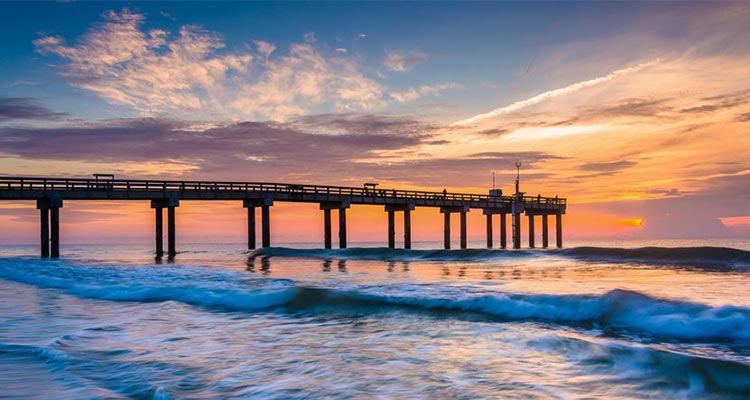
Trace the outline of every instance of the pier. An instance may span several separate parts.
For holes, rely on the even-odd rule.
[[[339,222],[338,248],[347,248],[347,210],[353,205],[382,206],[387,214],[387,246],[395,249],[395,225],[396,213],[402,213],[404,224],[404,248],[411,249],[411,212],[417,207],[437,207],[444,216],[444,249],[451,249],[451,213],[460,213],[460,248],[467,249],[467,212],[480,209],[486,217],[487,247],[493,249],[494,219],[499,216],[500,249],[507,248],[507,217],[511,216],[511,242],[514,249],[521,249],[521,215],[528,217],[528,248],[535,248],[535,217],[541,217],[542,249],[549,246],[548,217],[556,217],[556,247],[562,247],[562,217],[566,212],[566,199],[557,197],[527,196],[518,191],[518,180],[516,180],[516,193],[504,196],[500,190],[490,190],[489,194],[475,194],[387,189],[379,189],[377,184],[365,184],[361,187],[353,187],[276,183],[188,181],[134,180],[115,179],[110,175],[95,175],[95,179],[28,177],[0,177],[0,200],[34,200],[40,213],[40,257],[60,257],[60,217],[65,200],[149,201],[155,212],[155,253],[157,257],[163,256],[163,213],[167,209],[167,256],[171,258],[177,254],[175,215],[181,201],[235,201],[247,210],[247,249],[256,249],[256,208],[261,208],[261,247],[271,247],[271,232],[270,211],[275,202],[293,202],[318,203],[323,214],[324,237],[323,244],[326,249],[332,248],[332,218],[334,210]]]

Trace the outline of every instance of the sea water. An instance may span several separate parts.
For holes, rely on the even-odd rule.
[[[36,246],[0,246],[0,399],[231,399],[359,398],[404,399],[477,398],[530,399],[664,398],[741,399],[750,398],[750,242],[694,242],[600,243],[548,250],[483,250],[433,250],[438,243],[421,243],[416,251],[367,248],[365,243],[346,250],[323,250],[300,244],[246,252],[240,244],[183,245],[174,262],[154,260],[150,246],[64,245],[60,260],[39,260]]]

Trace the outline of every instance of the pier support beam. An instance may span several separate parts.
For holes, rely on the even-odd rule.
[[[513,249],[520,249],[521,247],[520,238],[521,240],[521,217],[520,213],[515,213],[511,215],[513,220],[512,225],[512,229]]]
[[[395,212],[404,212],[404,249],[411,249],[411,216],[410,212],[415,209],[415,205],[411,203],[406,204],[389,204],[385,205],[385,210],[388,214],[388,248],[395,248]]]
[[[534,215],[529,213],[528,218],[529,240],[528,238],[530,248],[535,248],[535,238],[534,219]]]
[[[41,221],[40,219],[40,234],[41,256],[43,258],[48,258],[50,254],[49,249],[50,244],[49,237],[49,208],[38,208],[40,212]]]
[[[467,230],[466,215],[466,211],[462,211],[461,213],[460,211],[460,248],[462,249],[466,249],[467,247]]]
[[[548,241],[549,237],[548,230],[548,215],[543,213],[542,218],[542,247],[544,248],[548,248]]]
[[[395,212],[392,210],[387,211],[388,215],[388,248],[392,249],[395,248]]]
[[[50,258],[59,258],[59,218],[59,207],[50,208]]]
[[[163,249],[163,208],[161,207],[154,208],[155,212],[155,248],[156,257],[163,257],[164,252]]]
[[[261,207],[261,238],[263,247],[270,247],[270,207],[273,206],[273,201],[272,197],[266,196],[267,197],[248,199],[243,200],[243,207],[247,209],[248,249],[251,250],[256,248],[256,207]]]
[[[262,205],[261,208],[262,230],[262,246],[265,248],[270,247],[270,205]]]
[[[557,212],[556,217],[556,242],[557,248],[561,248],[563,247],[562,234],[562,214]]]
[[[247,228],[248,232],[247,236],[248,250],[256,249],[256,214],[254,206],[247,206]]]
[[[40,211],[40,239],[41,257],[44,258],[50,257],[55,258],[59,258],[59,209],[63,207],[63,202],[58,192],[53,192],[50,197],[37,200],[37,207]]]
[[[343,249],[347,247],[347,231],[346,212],[346,208],[339,208],[339,248]]]
[[[324,202],[320,203],[320,209],[324,211],[324,246],[327,250],[332,248],[332,234],[331,211],[335,209],[338,210],[339,225],[339,229],[338,233],[339,237],[339,248],[347,248],[347,234],[346,209],[350,207],[350,201],[347,199],[342,201],[328,202]]]
[[[176,255],[176,234],[175,207],[171,206],[167,208],[167,231],[168,241],[168,258],[174,258]]]
[[[404,212],[404,249],[411,249],[411,218],[410,216],[411,210],[407,209]]]
[[[444,214],[444,249],[451,249],[450,214],[453,213],[460,212],[460,245],[463,250],[467,247],[466,222],[466,214],[471,209],[467,206],[446,206],[440,208],[440,212]]]
[[[486,226],[487,248],[491,249],[493,246],[493,227],[492,214],[487,214],[486,217]]]
[[[331,209],[324,209],[324,249],[332,249],[331,216]]]
[[[179,199],[175,193],[171,193],[168,198],[151,200],[151,208],[155,209],[155,253],[158,258],[162,257],[164,252],[163,247],[163,209],[167,207],[167,253],[169,258],[174,258],[176,254],[176,233],[175,208],[179,206]]]
[[[444,213],[444,249],[448,250],[449,249],[451,248],[451,225],[450,214],[451,213],[448,212]]]
[[[507,230],[506,213],[501,213],[500,216],[500,246],[503,250],[507,248]]]

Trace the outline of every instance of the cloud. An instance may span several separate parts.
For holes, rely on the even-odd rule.
[[[584,171],[607,172],[614,172],[629,168],[634,166],[638,163],[632,161],[622,160],[623,161],[603,162],[598,162],[586,163],[579,166],[579,169]]]
[[[389,93],[390,97],[401,103],[411,102],[421,97],[428,96],[436,96],[445,90],[457,88],[460,86],[453,82],[444,83],[435,85],[424,85],[417,88],[411,88],[403,92],[395,92]]]
[[[668,98],[655,99],[649,98],[630,98],[622,101],[615,105],[592,108],[584,111],[585,117],[590,119],[604,117],[654,117],[665,111],[670,111],[672,108],[665,105],[671,100]]]
[[[299,117],[289,121],[289,125],[297,128],[307,133],[335,135],[363,135],[367,134],[413,136],[425,136],[429,130],[434,128],[433,126],[410,118],[378,114],[366,114],[344,113],[342,114],[323,114]]]
[[[646,191],[646,193],[651,194],[655,194],[665,196],[665,197],[670,196],[678,196],[682,194],[683,193],[679,190],[675,188],[672,188],[668,189],[651,189]]]
[[[245,110],[249,117],[269,117],[276,120],[283,120],[294,116],[306,114],[317,106],[324,104],[332,105],[335,110],[340,112],[373,109],[383,105],[383,89],[378,83],[368,78],[358,69],[358,65],[347,58],[337,57],[326,58],[308,44],[294,44],[290,46],[289,54],[264,62],[263,67],[265,72],[253,82],[239,83],[239,95],[231,101],[230,107],[239,112]]]
[[[524,168],[531,169],[540,168],[546,161],[558,159],[558,156],[542,152],[484,152],[470,154],[463,156],[428,158],[417,158],[393,162],[380,162],[372,161],[365,163],[359,163],[367,173],[374,178],[424,187],[433,187],[444,186],[457,188],[476,187],[489,187],[491,183],[491,171],[498,171],[497,180],[500,185],[506,184],[509,189],[515,178],[515,161],[524,160]],[[543,179],[552,174],[544,172],[524,173],[524,181]]]
[[[57,120],[69,114],[63,113],[53,112],[32,98],[6,97],[0,96],[0,122],[4,122],[14,120]]]
[[[737,121],[742,122],[750,122],[750,113],[744,113],[737,116]]]
[[[189,173],[191,179],[217,179],[247,181],[279,181],[354,184],[370,179],[380,182],[394,182],[424,187],[448,186],[465,188],[487,186],[488,171],[507,171],[505,178],[510,183],[515,172],[514,162],[521,159],[530,172],[526,179],[541,179],[549,174],[530,171],[560,157],[542,152],[484,152],[448,157],[412,157],[408,155],[397,159],[381,157],[383,151],[409,152],[433,141],[431,134],[435,127],[420,121],[398,116],[347,113],[318,115],[301,117],[286,123],[268,122],[242,122],[214,128],[198,129],[179,121],[150,118],[114,120],[88,124],[80,123],[66,127],[0,127],[0,165],[8,165],[19,159],[26,160],[42,172],[46,163],[58,164],[65,162],[85,163],[92,170],[103,168],[134,179],[140,176],[179,176]]]
[[[426,53],[414,52],[406,55],[396,52],[389,52],[383,60],[383,65],[389,70],[395,72],[406,72],[409,70],[415,65],[428,61],[429,57]]]
[[[523,109],[550,99],[569,94],[603,83],[637,72],[661,62],[660,58],[639,64],[635,66],[617,70],[607,75],[592,79],[572,84],[565,87],[552,90],[537,95],[488,112],[455,122],[453,125],[468,125],[483,120],[514,112]]]
[[[259,41],[254,41],[255,44],[257,48],[259,55],[265,58],[267,58],[273,53],[276,48],[277,47],[273,44],[268,42],[257,40]]]
[[[377,157],[376,151],[402,149],[419,144],[426,137],[420,122],[404,118],[346,114],[341,116],[327,115],[296,120],[292,123],[258,122],[243,122],[220,127],[197,129],[183,122],[155,118],[102,121],[92,124],[81,123],[72,126],[44,128],[24,127],[0,127],[0,154],[34,162],[45,160],[69,161],[106,164],[109,169],[111,164],[134,163],[139,164],[162,161],[181,167],[173,170],[178,173],[192,169],[192,174],[215,178],[250,179],[249,174],[266,179],[279,179],[290,174],[296,176],[316,176],[323,181],[338,178],[351,179],[347,172],[356,158]],[[335,135],[308,133],[332,126],[338,130]],[[167,173],[167,165],[151,165]],[[310,159],[315,160],[315,168],[311,168]]]
[[[175,35],[160,29],[143,30],[144,16],[126,9],[119,12],[110,11],[105,16],[105,21],[94,25],[73,45],[67,45],[64,37],[48,36],[35,40],[34,44],[40,53],[58,56],[68,62],[59,69],[76,86],[94,93],[109,103],[128,106],[146,116],[174,115],[186,118],[221,119],[284,119],[293,115],[309,113],[317,107],[330,107],[336,110],[369,109],[383,104],[381,86],[361,72],[358,63],[352,58],[325,56],[314,47],[312,36],[306,35],[307,43],[291,44],[288,53],[269,59],[275,52],[275,44],[255,40],[257,53],[228,49],[220,36],[193,25],[183,25]]]
[[[698,114],[714,112],[719,110],[728,109],[749,104],[750,100],[750,92],[744,91],[745,92],[724,94],[717,96],[707,97],[700,100],[708,102],[707,104],[682,109],[680,112],[691,114]]]

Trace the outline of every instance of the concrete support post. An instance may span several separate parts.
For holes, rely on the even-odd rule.
[[[261,206],[262,232],[262,246],[265,248],[270,246],[270,206],[268,205]]]
[[[162,257],[164,253],[163,248],[163,207],[154,208],[155,212],[155,251],[156,257]]]
[[[521,225],[520,220],[521,222],[521,217],[520,213],[512,213],[513,222],[512,226],[513,234],[512,233],[513,239],[513,249],[521,249]]]
[[[248,232],[247,236],[248,250],[256,249],[256,214],[255,207],[251,206],[247,206],[247,226]]]
[[[507,248],[507,229],[506,214],[501,212],[500,217],[500,246],[503,250]]]
[[[411,249],[411,223],[410,210],[406,209],[404,212],[404,249]]]
[[[450,224],[451,222],[450,217],[450,213],[445,211],[444,216],[444,247],[446,250],[451,248],[451,229]]]
[[[562,214],[558,213],[556,215],[556,239],[557,243],[556,243],[558,248],[562,248],[563,247],[562,234]]]
[[[493,223],[492,219],[493,215],[492,214],[488,214],[486,215],[487,239],[487,248],[492,248],[493,246],[493,229],[492,225]]]
[[[38,199],[36,207],[40,210],[40,252],[42,258],[52,257],[59,258],[59,209],[63,207],[63,202],[58,192],[52,192],[50,197]]]
[[[534,219],[534,215],[528,215],[528,219],[529,223],[528,222],[529,228],[529,247],[531,248],[535,248],[535,238]]]
[[[163,257],[163,209],[167,207],[167,254],[169,258],[173,258],[176,254],[175,233],[175,208],[179,206],[179,200],[175,193],[171,193],[168,198],[156,199],[151,200],[151,208],[155,208],[155,231],[156,257]]]
[[[346,208],[339,208],[339,248],[343,249],[347,247],[347,231],[346,212]]]
[[[549,237],[548,232],[548,215],[543,213],[542,218],[542,247],[544,248],[548,248],[548,241]]]
[[[331,249],[332,247],[331,219],[331,209],[324,209],[324,249]]]
[[[49,208],[39,208],[40,214],[40,234],[41,256],[43,258],[48,258],[50,255],[49,224]]]
[[[395,212],[391,210],[392,211],[387,211],[388,215],[388,248],[392,249],[395,248]]]
[[[168,250],[168,257],[173,259],[176,255],[176,242],[175,244],[176,235],[175,228],[176,230],[175,215],[175,207],[170,205],[167,209],[167,222]]]
[[[462,249],[466,249],[467,247],[467,233],[466,212],[461,210],[460,215],[460,248]]]
[[[59,258],[59,207],[52,207],[50,210],[50,256],[53,258]]]

